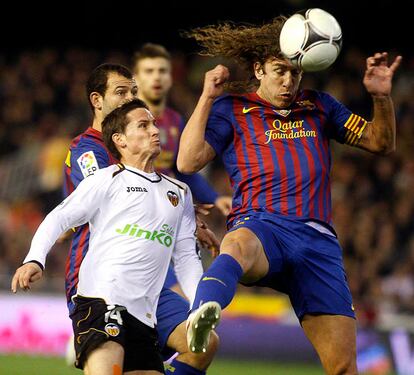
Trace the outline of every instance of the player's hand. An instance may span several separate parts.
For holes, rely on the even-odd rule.
[[[11,289],[13,293],[17,292],[18,287],[25,291],[30,289],[30,284],[40,279],[43,275],[43,271],[39,265],[32,262],[30,262],[23,265],[17,269],[13,277],[11,285]]]
[[[223,195],[218,197],[215,202],[215,206],[219,209],[224,216],[228,216],[230,214],[232,207],[232,197]]]
[[[214,204],[204,204],[198,203],[194,205],[194,207],[196,215],[209,215],[211,210],[214,206]]]
[[[375,55],[367,58],[366,63],[366,71],[363,79],[363,83],[369,93],[373,96],[389,96],[391,93],[393,75],[398,68],[402,60],[402,56],[397,56],[390,66],[388,62],[388,52],[383,52],[381,53],[375,53]]]
[[[219,254],[220,243],[215,235],[208,227],[206,223],[202,220],[197,215],[196,218],[197,227],[196,232],[197,239],[201,246],[209,250],[213,258],[217,257]]]
[[[224,85],[227,81],[229,77],[229,73],[228,68],[222,65],[217,65],[215,68],[209,71],[205,75],[204,84],[202,96],[205,96],[211,99],[214,99],[223,94],[224,89]]]

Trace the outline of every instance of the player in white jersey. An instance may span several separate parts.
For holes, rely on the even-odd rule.
[[[18,287],[29,290],[31,283],[41,278],[47,254],[61,233],[70,228],[89,222],[90,234],[89,250],[81,265],[77,294],[74,298],[75,308],[71,316],[73,323],[78,368],[84,368],[86,374],[110,375],[126,370],[130,374],[150,374],[163,373],[163,365],[158,346],[155,328],[158,297],[164,282],[170,260],[174,262],[177,276],[187,297],[192,301],[197,283],[202,273],[201,262],[195,250],[195,220],[191,193],[185,184],[154,172],[153,162],[160,151],[159,133],[152,116],[144,102],[136,99],[121,106],[106,117],[102,125],[104,141],[108,149],[123,163],[102,169],[80,183],[77,189],[45,218],[33,238],[30,250],[21,267],[17,269],[12,281],[12,291],[16,292]]]

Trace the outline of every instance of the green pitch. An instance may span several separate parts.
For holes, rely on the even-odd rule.
[[[323,371],[320,367],[313,365],[273,363],[273,362],[235,361],[230,360],[216,359],[208,371],[208,375],[273,375],[277,374],[290,375],[323,375]],[[84,373],[74,368],[67,367],[63,359],[59,358],[32,357],[24,356],[0,356],[0,374],[9,375],[80,375]]]
[[[274,375],[278,374],[289,375],[323,375],[324,373],[321,367],[316,365],[298,364],[274,362],[241,361],[216,359],[211,366],[207,374],[212,375]]]

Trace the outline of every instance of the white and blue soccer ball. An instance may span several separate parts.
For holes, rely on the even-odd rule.
[[[306,72],[312,72],[324,70],[334,63],[340,52],[342,44],[342,33],[340,25],[334,17],[329,13],[319,8],[313,8],[295,14],[288,18],[283,25],[280,36],[280,47],[283,54],[297,67]]]

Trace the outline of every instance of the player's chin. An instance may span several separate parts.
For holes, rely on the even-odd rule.
[[[157,157],[161,152],[161,148],[160,143],[155,143],[155,141],[152,145],[152,153],[154,157]]]
[[[289,96],[278,96],[276,99],[274,104],[278,107],[276,108],[283,109],[289,107],[293,102],[294,101],[294,97],[293,96],[287,97]]]
[[[164,90],[156,90],[158,91],[153,91],[150,98],[150,101],[156,104],[158,104],[162,101],[166,94]]]

